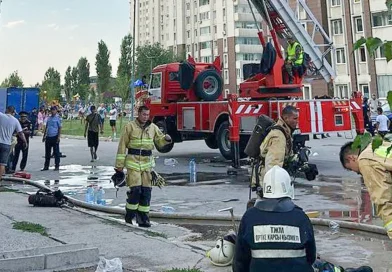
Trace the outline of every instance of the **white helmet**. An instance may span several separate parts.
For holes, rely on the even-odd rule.
[[[234,256],[234,250],[235,246],[234,241],[228,241],[232,239],[226,239],[229,237],[224,237],[226,238],[220,238],[216,243],[215,247],[209,251],[207,252],[207,256],[210,260],[213,265],[221,267],[230,266],[232,263]]]
[[[275,166],[267,172],[264,177],[263,184],[263,198],[270,198],[274,199],[279,198],[288,197],[292,199],[294,198],[294,186],[289,175],[287,171],[282,168],[278,166]]]

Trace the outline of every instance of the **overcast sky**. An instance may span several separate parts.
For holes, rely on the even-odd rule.
[[[95,59],[98,41],[102,39],[106,42],[111,52],[111,63],[113,67],[112,75],[116,74],[120,49],[121,39],[130,31],[129,6],[129,0],[3,0],[1,5],[0,24],[0,81],[17,69],[23,79],[26,86],[42,81],[45,72],[51,65],[61,73],[63,82],[66,68],[70,65],[74,67],[81,56],[87,57],[90,63],[90,75],[96,75],[95,68]]]

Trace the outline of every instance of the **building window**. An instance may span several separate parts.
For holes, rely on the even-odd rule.
[[[365,47],[361,47],[359,50],[360,63],[361,62],[366,62],[366,51]]]
[[[360,0],[354,0],[354,3],[360,3],[362,1]]]
[[[357,16],[359,17],[354,17],[354,20],[356,28],[356,32],[363,32],[364,28],[363,30],[363,21],[361,16]]]
[[[210,41],[206,41],[208,42],[201,42],[200,45],[200,49],[206,49],[211,48],[211,46],[212,42]]]
[[[186,17],[186,24],[190,24],[190,17]]]
[[[343,34],[343,28],[342,19],[339,19],[335,20],[330,21],[332,22],[333,32],[334,35],[338,35]]]
[[[228,68],[228,55],[226,54],[224,54],[224,67],[227,68]]]
[[[350,96],[349,97],[348,85],[336,85],[336,94],[335,96],[342,98],[349,98]]]
[[[238,69],[236,69],[237,78],[241,79],[242,78],[241,75],[241,69],[236,68]]]
[[[200,35],[203,36],[201,35],[206,35],[211,33],[211,30],[209,26],[208,27],[204,27],[200,28]]]
[[[189,40],[190,36],[190,31],[187,31],[187,37]]]
[[[190,52],[190,45],[187,45],[187,52]]]
[[[312,99],[312,91],[310,86],[304,86],[303,89],[303,99],[308,100]]]
[[[229,75],[228,70],[225,70],[224,73],[224,84],[229,84]]]
[[[336,60],[337,64],[344,64],[346,63],[345,50],[344,48],[340,48],[336,49]]]
[[[368,97],[369,99],[370,95],[369,86],[368,84],[361,84],[360,87],[360,89],[362,93],[363,97]]]
[[[331,0],[331,6],[333,7],[342,5],[341,4],[341,0]]]
[[[385,49],[384,45],[383,45],[379,47],[376,52],[376,58],[381,59],[381,58],[385,58]]]
[[[383,26],[392,25],[392,15],[389,15],[387,11],[383,12],[372,13],[372,23],[373,27],[379,27]]]
[[[208,5],[209,5],[210,1],[208,0],[199,0],[199,6]]]

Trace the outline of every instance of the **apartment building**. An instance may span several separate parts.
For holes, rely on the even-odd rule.
[[[365,47],[361,47],[358,51],[353,52],[353,44],[362,37],[378,37],[383,40],[390,39],[391,35],[389,34],[392,30],[392,16],[388,15],[384,0],[327,0],[327,5],[330,34],[336,47],[336,51],[333,57],[333,61],[336,66],[337,75],[334,85],[334,95],[340,97],[349,97],[353,91],[360,90],[364,96],[370,97],[371,93],[376,93],[378,97],[386,97],[387,92],[392,89],[392,63],[388,64],[386,63],[384,48],[380,48],[374,57],[370,56]]]

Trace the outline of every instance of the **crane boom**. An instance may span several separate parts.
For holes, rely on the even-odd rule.
[[[287,39],[287,37],[293,35],[302,46],[305,52],[311,57],[312,61],[318,72],[329,84],[336,76],[336,74],[330,63],[327,61],[326,56],[334,50],[333,42],[318,21],[307,5],[304,0],[297,0],[297,8],[301,7],[306,14],[306,23],[313,24],[313,31],[311,35],[305,30],[303,23],[296,15],[294,11],[286,0],[251,0],[253,4],[261,15],[266,20],[281,39]],[[316,32],[319,32],[323,38],[324,42],[323,44],[317,43],[315,40],[315,36]],[[321,52],[320,47],[324,47],[324,52]]]

